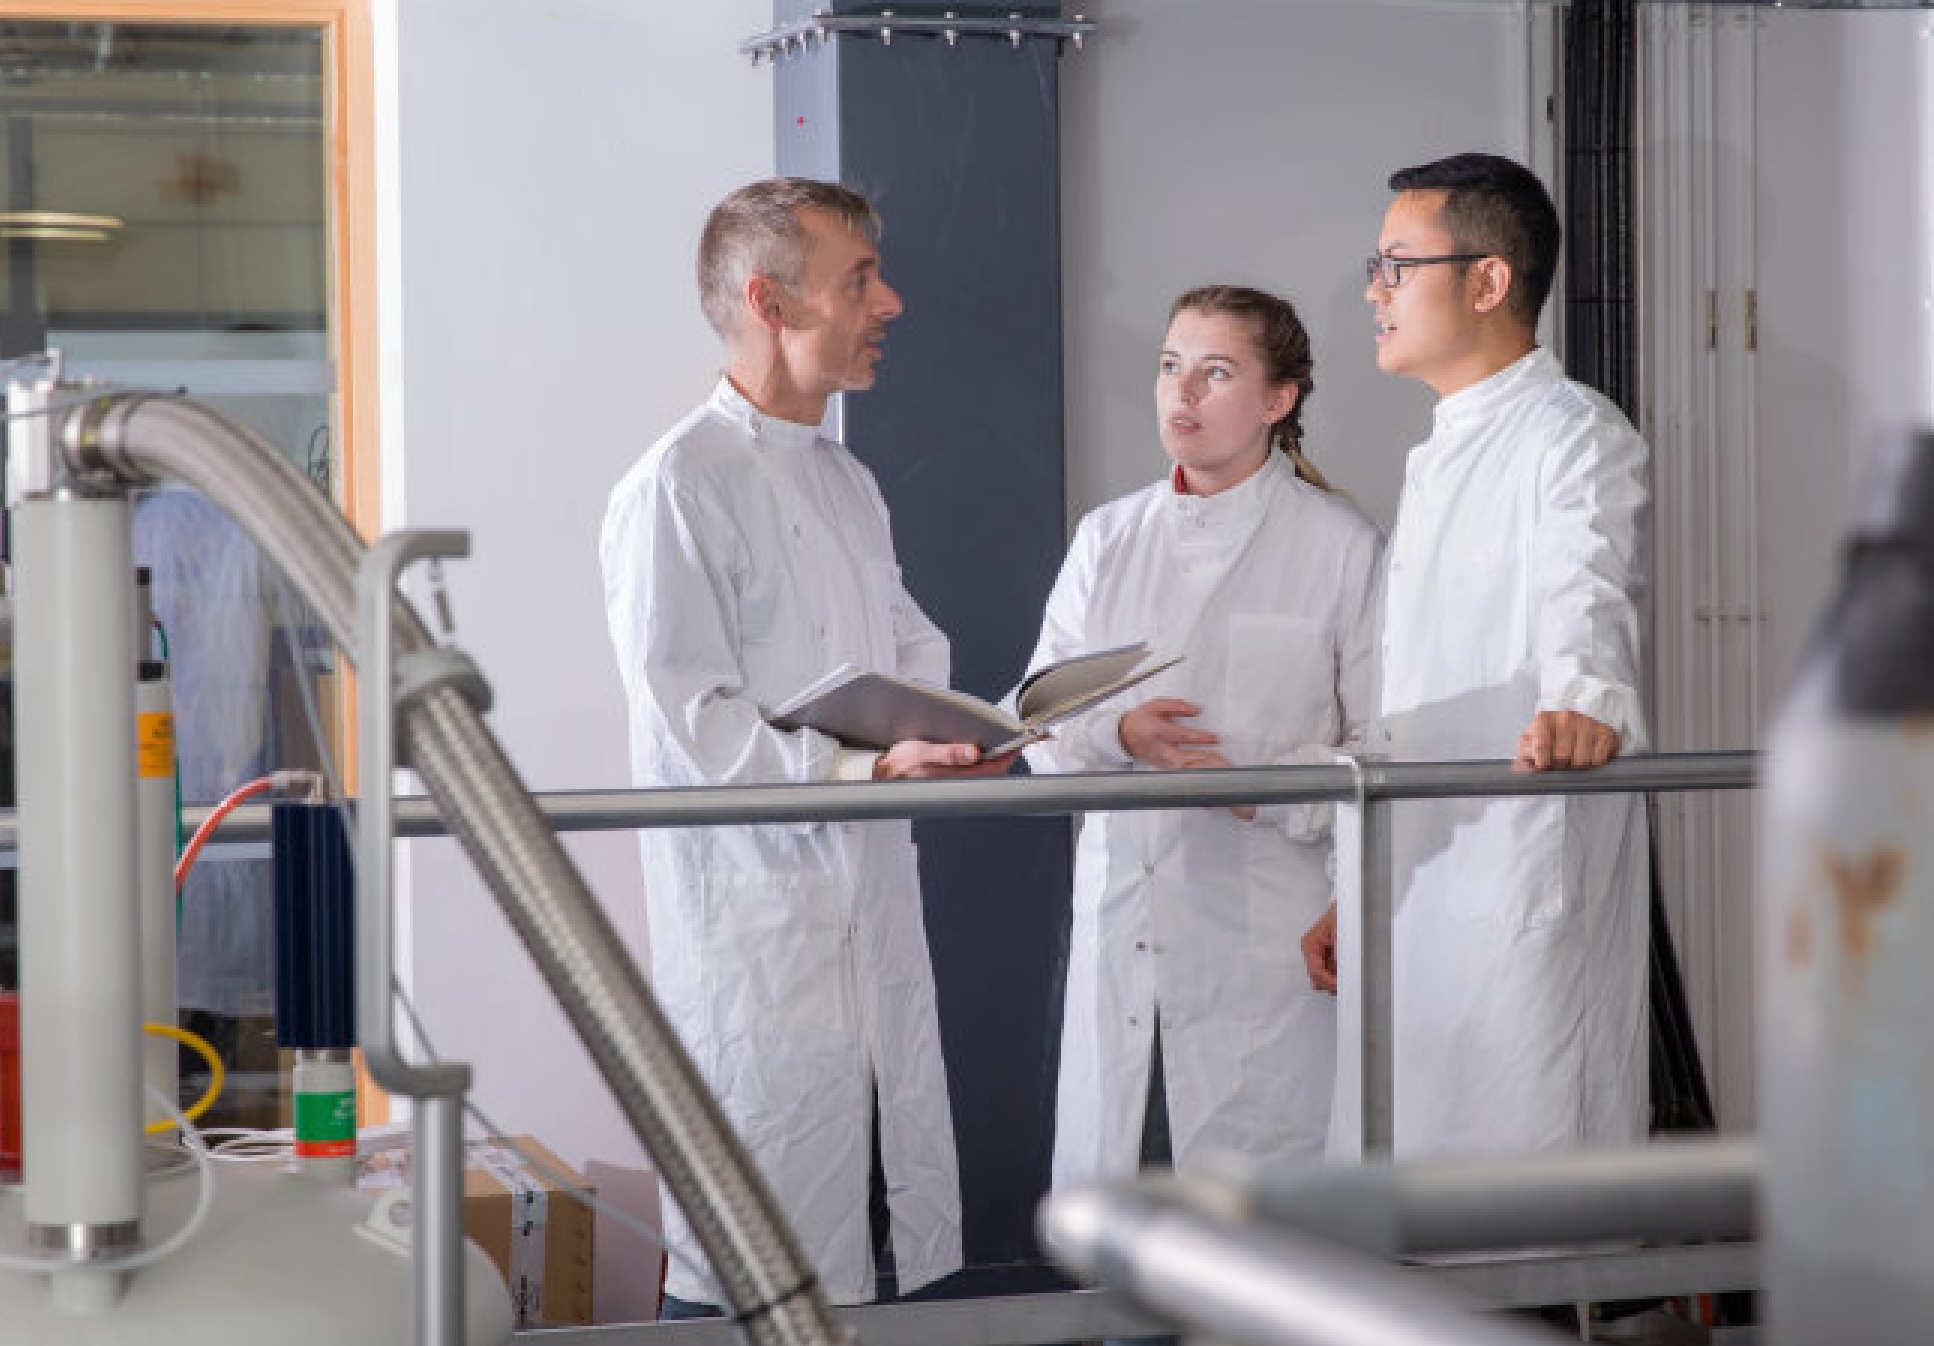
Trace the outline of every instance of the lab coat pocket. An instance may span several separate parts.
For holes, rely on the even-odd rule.
[[[1225,722],[1210,725],[1216,732],[1253,745],[1253,754],[1230,755],[1239,766],[1269,760],[1281,745],[1327,740],[1334,732],[1336,670],[1334,649],[1325,626],[1315,621],[1274,615],[1237,613],[1230,617],[1224,693]]]
[[[704,935],[696,955],[701,960],[710,1051],[727,1077],[738,1081],[754,1111],[812,1095],[814,1083],[850,1051],[853,1038],[847,920],[841,885],[827,874],[776,868],[764,873],[717,869],[705,875]]]
[[[1552,924],[1563,915],[1567,907],[1564,862],[1565,823],[1563,799],[1507,798],[1482,801],[1456,801],[1467,809],[1467,821],[1457,829],[1457,843],[1445,857],[1451,910],[1464,920],[1500,927],[1508,933],[1527,933]]]

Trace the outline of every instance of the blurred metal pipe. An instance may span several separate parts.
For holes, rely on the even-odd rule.
[[[1513,1157],[1336,1166],[1265,1167],[1230,1158],[1205,1175],[1177,1180],[1181,1192],[1210,1211],[1247,1217],[1379,1256],[1580,1244],[1616,1240],[1751,1239],[1756,1233],[1760,1162],[1758,1146],[1750,1140],[1725,1140]]]
[[[1405,1273],[1301,1235],[1220,1218],[1143,1187],[1087,1187],[1052,1193],[1042,1208],[1041,1231],[1044,1245],[1057,1262],[1086,1279],[1125,1292],[1138,1303],[1211,1338],[1254,1346],[1547,1346],[1558,1338],[1504,1317],[1484,1316],[1472,1301],[1421,1286]]]

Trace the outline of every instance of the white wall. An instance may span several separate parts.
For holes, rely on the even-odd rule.
[[[1360,261],[1375,249],[1392,170],[1463,149],[1525,155],[1526,20],[1507,5],[1412,7],[1347,0],[1201,0],[1098,0],[1083,7],[1104,29],[1091,48],[1062,62],[1063,235],[1069,518],[1156,478],[1164,462],[1154,426],[1151,383],[1169,301],[1184,288],[1217,280],[1256,285],[1293,299],[1313,337],[1316,388],[1306,423],[1308,451],[1323,470],[1386,527],[1394,516],[1405,451],[1427,435],[1432,397],[1423,386],[1377,372]]]
[[[473,558],[449,567],[461,643],[476,656],[496,691],[491,722],[533,788],[621,787],[628,783],[624,707],[604,624],[595,542],[607,489],[655,436],[706,395],[719,363],[697,308],[690,271],[704,211],[733,186],[772,171],[771,71],[750,69],[735,44],[770,21],[768,0],[663,5],[624,0],[408,0],[386,9],[394,168],[384,211],[402,246],[385,264],[391,302],[384,397],[402,402],[384,446],[390,527],[460,525],[473,530]],[[571,1164],[643,1165],[620,1115],[490,899],[450,842],[418,842],[409,858],[413,987],[440,1052],[475,1064],[475,1099],[506,1129],[540,1135]],[[643,954],[642,896],[635,844],[629,834],[581,834],[567,841],[624,936]],[[598,1291],[604,1316],[645,1316],[652,1286],[633,1286],[601,1257]]]
[[[1934,21],[1922,12],[1854,13],[1771,11],[1758,15],[1757,240],[1759,269],[1758,444],[1761,465],[1761,590],[1773,612],[1763,636],[1765,713],[1772,713],[1833,578],[1848,488],[1877,437],[1934,421],[1934,180],[1930,90],[1934,85]]]

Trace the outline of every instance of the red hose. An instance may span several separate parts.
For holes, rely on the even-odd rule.
[[[247,782],[235,790],[214,807],[185,847],[175,867],[175,884],[179,892],[200,851],[210,836],[226,816],[242,803],[274,788],[275,778],[270,775]]]

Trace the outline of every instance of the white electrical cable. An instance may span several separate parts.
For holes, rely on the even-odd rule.
[[[294,1156],[294,1133],[290,1127],[270,1130],[233,1127],[229,1128],[211,1128],[204,1131],[204,1137],[213,1134],[222,1134],[229,1137],[211,1146],[211,1158],[225,1162],[252,1163],[282,1161]]]
[[[54,1256],[40,1257],[0,1254],[0,1270],[26,1274],[77,1272],[118,1272],[134,1270],[161,1261],[182,1248],[199,1233],[212,1208],[215,1184],[213,1160],[199,1130],[161,1090],[149,1085],[148,1096],[181,1130],[182,1138],[195,1160],[199,1185],[197,1201],[186,1222],[173,1235],[160,1244],[121,1256],[77,1262]]]

